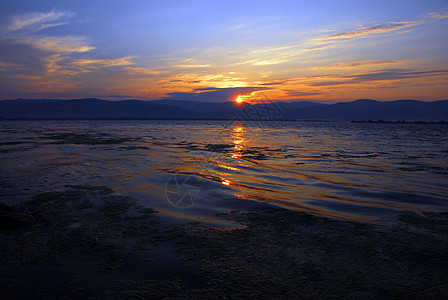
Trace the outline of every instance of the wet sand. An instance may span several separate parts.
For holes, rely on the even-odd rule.
[[[447,249],[448,213],[429,213],[401,212],[394,223],[387,226],[336,220],[303,212],[286,210],[267,204],[256,209],[235,210],[218,213],[212,217],[233,225],[230,229],[215,226],[200,218],[181,222],[155,210],[141,205],[136,199],[119,195],[109,188],[94,186],[68,186],[60,191],[35,195],[30,201],[12,206],[0,205],[0,298],[5,299],[30,298],[94,298],[99,299],[220,298],[288,298],[407,299],[441,299],[448,294],[448,253]]]

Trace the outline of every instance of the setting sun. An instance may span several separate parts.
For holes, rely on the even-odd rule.
[[[242,103],[243,101],[242,97],[240,96],[238,96],[235,101],[238,103]]]

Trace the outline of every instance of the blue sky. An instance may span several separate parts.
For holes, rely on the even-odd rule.
[[[0,3],[0,98],[65,98],[98,97],[113,100],[127,98],[145,99],[178,98],[207,100],[210,91],[223,92],[223,101],[240,93],[248,101],[259,101],[267,97],[273,100],[315,100],[332,102],[368,98],[387,100],[408,98],[430,100],[448,99],[448,1],[385,1],[9,1]]]

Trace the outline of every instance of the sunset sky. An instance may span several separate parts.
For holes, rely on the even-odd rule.
[[[355,1],[124,1],[113,0],[101,1],[45,1],[14,1],[1,1],[0,8],[0,99],[31,98],[73,98],[96,97],[113,100],[130,99],[166,99],[221,101],[240,95],[247,100],[314,100],[324,102],[350,101],[360,98],[368,98],[380,100],[415,99],[428,101],[448,99],[448,0],[398,1],[393,0]]]

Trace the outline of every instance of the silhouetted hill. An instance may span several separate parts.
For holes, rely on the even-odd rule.
[[[208,119],[257,119],[257,115],[265,119],[281,119],[282,113],[287,110],[308,107],[312,107],[327,106],[324,104],[308,101],[286,102],[281,102],[279,101],[274,103],[260,104],[255,104],[251,105],[247,103],[237,104],[233,102],[201,102],[177,100],[156,100],[151,102],[170,105],[194,111],[199,114],[203,115],[203,118]]]
[[[384,102],[366,99],[357,100],[352,102],[343,102],[330,105],[304,101],[300,102],[279,102],[251,105],[247,103],[237,104],[233,102],[225,102],[221,103],[168,100],[145,101],[135,100],[110,101],[93,98],[88,99],[66,100],[54,100],[46,99],[32,100],[28,99],[6,100],[0,101],[0,119],[241,119],[264,120],[356,120],[376,120],[395,121],[399,120],[412,121],[420,120],[427,121],[435,121],[448,120],[448,100],[432,102],[426,102],[414,100],[403,100]]]
[[[320,107],[329,105],[310,101],[304,101],[288,102],[284,102],[278,101],[280,102],[275,102],[275,105],[279,107],[281,109],[288,109],[286,110],[292,109],[296,109],[308,107]]]
[[[178,107],[136,100],[112,101],[91,98],[89,99],[67,100],[49,100],[45,99],[39,100],[31,100],[21,99],[0,101],[0,118],[3,119],[193,119],[200,118],[203,116],[193,111]]]
[[[244,103],[240,105],[237,105],[233,102],[208,102],[173,100],[156,100],[150,102],[154,103],[172,106],[189,110],[193,111],[201,115],[205,119],[232,119],[237,115],[241,113],[248,104]]]
[[[293,109],[284,112],[283,119],[302,119],[325,120],[388,120],[392,121],[397,120],[413,121],[417,120],[432,121],[448,120],[448,100],[437,101],[433,102],[428,102],[413,100],[402,100],[383,102],[367,99],[363,99],[350,102],[338,103],[326,106],[316,107],[307,107],[299,109]]]

